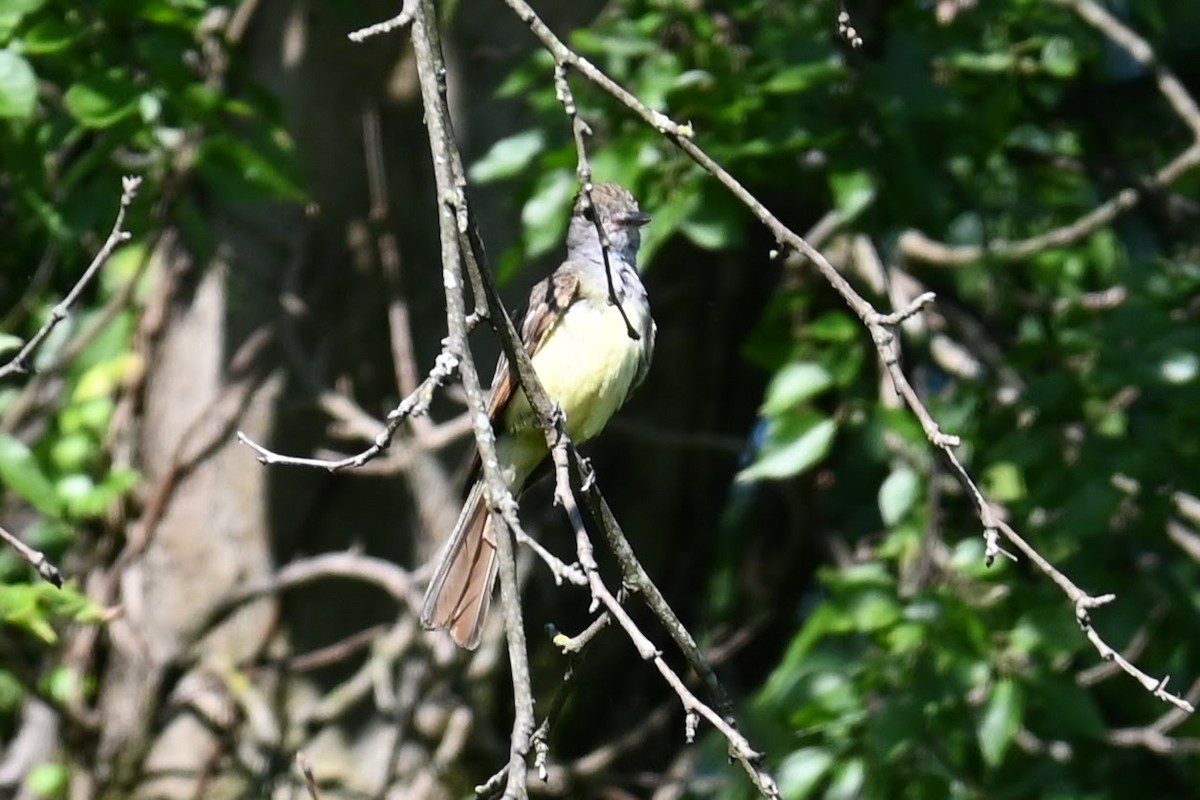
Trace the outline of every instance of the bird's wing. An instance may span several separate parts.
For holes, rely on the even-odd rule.
[[[521,340],[526,353],[531,357],[538,352],[555,324],[560,320],[570,306],[580,298],[580,280],[577,272],[565,263],[550,276],[537,283],[531,291],[528,305],[521,327]],[[519,384],[514,370],[510,368],[506,356],[500,354],[487,403],[487,412],[494,428],[502,423],[505,410]],[[467,486],[473,485],[479,476],[481,464],[479,452],[475,450],[467,470]]]
[[[644,343],[639,359],[637,370],[626,400],[634,394],[644,381],[649,371],[655,345],[657,326],[653,319],[647,314],[648,323],[641,333]]]
[[[527,354],[532,357],[540,350],[550,332],[572,304],[580,298],[580,279],[577,271],[568,269],[565,263],[549,277],[536,284],[531,291],[528,307],[521,328],[521,340]],[[494,425],[501,419],[519,383],[514,369],[510,368],[506,357],[502,354],[499,360],[487,406],[488,415]]]

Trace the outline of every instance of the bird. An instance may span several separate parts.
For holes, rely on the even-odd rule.
[[[568,227],[565,262],[533,287],[520,329],[522,344],[547,395],[564,412],[566,432],[576,444],[595,437],[645,378],[653,355],[656,327],[637,265],[642,229],[651,219],[628,190],[614,182],[600,182],[576,198]],[[472,464],[465,503],[428,586],[420,620],[425,629],[446,630],[459,646],[472,650],[479,645],[497,574],[495,532],[477,452]],[[515,497],[549,454],[539,421],[506,358],[500,357],[486,407],[496,436],[496,451],[502,478]],[[603,230],[607,243],[607,264],[605,250],[598,228]]]

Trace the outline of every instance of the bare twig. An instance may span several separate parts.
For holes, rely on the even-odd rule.
[[[593,548],[575,497],[578,487],[573,487],[571,479],[571,445],[564,437],[552,450],[556,479],[555,498],[564,508],[576,533],[577,553],[589,583],[594,607],[602,605],[621,626],[643,659],[651,661],[678,696],[685,712],[685,741],[694,742],[698,717],[702,717],[721,733],[728,743],[730,755],[742,766],[761,795],[766,798],[779,798],[780,794],[774,779],[762,764],[762,754],[753,749],[734,724],[703,702],[690,691],[679,676],[663,659],[661,653],[641,630],[604,584],[593,556]],[[576,470],[576,478],[594,484],[594,475],[585,477]]]
[[[1200,141],[1200,108],[1185,86],[1173,72],[1159,60],[1157,55],[1148,42],[1093,0],[1052,0],[1058,4],[1071,9],[1086,22],[1096,28],[1109,40],[1126,51],[1133,60],[1154,74],[1159,89],[1179,117],[1192,131],[1195,138]]]
[[[359,43],[370,37],[408,26],[412,23],[417,10],[418,0],[404,0],[401,11],[398,15],[389,19],[352,32],[348,36],[349,40]]]
[[[571,122],[577,157],[577,176],[581,185],[581,191],[586,207],[594,209],[595,205],[592,196],[593,176],[586,150],[584,137],[591,134],[591,129],[579,114],[577,105],[571,91],[565,66],[560,63],[555,65],[554,78],[557,98]],[[606,230],[598,214],[592,214],[592,221],[601,245],[601,250],[606,276],[610,303],[616,306],[626,326],[627,335],[634,340],[639,340],[640,336],[630,321],[623,305],[617,297],[610,260],[611,244]]]
[[[460,372],[467,397],[488,498],[493,508],[502,513],[493,516],[510,668],[514,692],[514,720],[511,734],[505,798],[516,800],[526,797],[527,756],[534,727],[533,700],[513,550],[508,522],[516,518],[514,501],[501,474],[495,446],[495,436],[487,414],[485,398],[467,340],[468,321],[464,295],[464,279],[469,279],[463,264],[464,256],[473,263],[476,254],[463,245],[471,225],[465,194],[465,171],[455,142],[446,92],[446,72],[433,0],[418,0],[412,33],[439,203],[438,213],[450,348],[460,357]]]
[[[459,356],[447,341],[436,360],[433,368],[416,390],[409,394],[388,415],[384,429],[375,435],[372,445],[359,453],[340,459],[325,459],[290,456],[277,453],[254,441],[242,431],[237,432],[238,441],[248,446],[259,454],[259,462],[266,464],[279,464],[320,468],[333,472],[341,469],[359,467],[375,458],[389,447],[397,430],[411,416],[426,413],[437,388],[444,384],[459,367]]]
[[[140,259],[136,269],[124,282],[120,290],[114,293],[100,310],[89,319],[54,355],[47,364],[42,364],[24,385],[16,399],[6,408],[0,419],[0,431],[10,432],[18,429],[23,422],[42,411],[48,403],[58,402],[59,393],[46,390],[47,385],[58,379],[65,366],[70,363],[108,327],[121,313],[134,304],[136,291],[152,259],[147,255]],[[154,249],[154,242],[163,235],[160,231],[149,235],[146,250],[147,254]]]
[[[243,605],[266,596],[317,581],[337,578],[357,580],[372,584],[390,595],[399,603],[417,609],[421,603],[421,594],[416,587],[416,576],[390,561],[351,551],[337,551],[314,556],[287,564],[269,577],[241,586],[212,611],[206,624],[200,627],[201,631],[211,629],[218,622]]]
[[[50,334],[67,317],[83,291],[110,257],[117,246],[131,237],[130,233],[123,228],[128,208],[136,197],[141,181],[141,177],[125,176],[122,180],[122,193],[116,218],[110,233],[86,270],[63,299],[52,310],[48,319],[29,341],[24,344],[12,359],[0,367],[0,381],[13,374],[26,374],[32,370],[31,359]],[[63,583],[61,573],[41,552],[28,546],[4,529],[0,527],[0,540],[8,544],[26,561],[35,568],[43,579],[60,588]]]
[[[630,591],[639,594],[667,631],[692,668],[704,683],[711,694],[718,710],[732,723],[733,705],[728,693],[717,677],[711,665],[686,627],[678,617],[636,556],[622,529],[600,491],[597,483],[594,479],[582,494],[592,519],[596,520],[610,550],[615,556],[622,569],[622,582]],[[578,472],[583,468],[576,453],[571,453]]]
[[[1172,183],[1182,175],[1200,164],[1200,143],[1194,143],[1144,181],[1144,189],[1125,188],[1106,201],[1070,223],[1040,235],[1020,240],[993,239],[983,245],[951,245],[939,242],[914,229],[906,230],[898,240],[899,248],[906,256],[929,264],[943,266],[959,266],[986,258],[1008,261],[1019,261],[1050,248],[1066,246],[1082,239],[1108,224],[1118,216],[1138,204],[1144,196],[1146,189],[1160,188]]]
[[[293,673],[300,673],[320,668],[343,661],[377,641],[387,630],[385,625],[379,624],[365,628],[329,645],[307,652],[286,658],[287,669]]]
[[[1169,733],[1190,717],[1189,713],[1184,710],[1177,708],[1167,712],[1150,725],[1142,727],[1114,729],[1107,734],[1106,738],[1110,743],[1124,747],[1142,747],[1158,753],[1169,754],[1194,753],[1200,752],[1200,739],[1170,737]],[[1200,700],[1200,680],[1196,680],[1185,694],[1185,699],[1193,704]]]
[[[42,552],[27,545],[0,525],[0,541],[4,542],[17,552],[20,557],[32,566],[42,578],[56,587],[61,588],[64,583],[60,572],[54,564],[50,562]]]
[[[117,246],[131,237],[130,233],[123,228],[126,213],[136,196],[142,179],[136,176],[124,176],[122,180],[122,192],[119,208],[112,230],[88,267],[63,300],[54,306],[48,319],[32,338],[23,346],[12,359],[0,367],[0,382],[12,374],[26,374],[32,369],[30,361],[33,355],[55,328],[66,318],[82,292],[109,258]]]
[[[310,800],[320,800],[320,795],[311,762],[304,752],[300,751],[296,755],[295,759],[297,767],[303,776]]]
[[[298,716],[297,725],[309,728],[343,717],[353,706],[374,693],[377,707],[383,711],[394,711],[394,704],[381,689],[386,683],[385,677],[395,671],[395,665],[402,657],[419,639],[415,615],[402,615],[388,631],[374,642],[371,656],[351,676],[331,690],[317,703],[304,709]]]

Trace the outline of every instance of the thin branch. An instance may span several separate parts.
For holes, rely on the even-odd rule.
[[[338,459],[326,459],[290,456],[277,453],[256,442],[241,430],[237,431],[237,439],[258,453],[260,462],[264,464],[278,464],[325,469],[332,472],[347,468],[359,467],[375,458],[390,446],[397,430],[409,417],[426,414],[436,392],[460,367],[460,358],[447,339],[432,369],[416,390],[409,394],[388,414],[384,428],[375,437],[371,446],[353,455]]]
[[[698,718],[703,717],[727,740],[730,754],[743,768],[761,795],[766,798],[780,798],[779,790],[772,776],[762,765],[762,754],[753,749],[734,724],[703,702],[690,691],[676,672],[667,665],[660,652],[636,624],[603,582],[593,555],[593,547],[575,497],[578,487],[572,485],[571,476],[572,449],[566,438],[560,440],[552,450],[556,479],[555,497],[565,510],[576,533],[577,555],[587,577],[593,600],[593,607],[603,606],[622,628],[644,660],[651,661],[678,696],[685,712],[685,741],[694,742]],[[595,483],[590,473],[585,477],[576,469],[580,484]]]
[[[512,800],[527,797],[527,757],[534,725],[532,690],[509,521],[516,519],[516,505],[500,471],[492,427],[486,411],[486,402],[467,339],[468,324],[464,293],[464,278],[469,278],[462,260],[476,261],[471,247],[462,247],[471,223],[465,196],[465,172],[454,138],[446,91],[446,72],[433,0],[419,0],[411,31],[438,195],[438,210],[449,345],[461,360],[460,373],[467,396],[488,499],[500,515],[493,515],[510,669],[514,691],[514,718],[510,742],[507,781],[504,797]]]
[[[1072,10],[1086,22],[1096,28],[1109,40],[1126,51],[1133,60],[1154,74],[1159,89],[1180,118],[1192,131],[1195,138],[1200,141],[1200,109],[1184,85],[1172,71],[1161,62],[1148,42],[1098,4],[1092,0],[1052,0],[1056,3]]]
[[[308,706],[298,714],[297,726],[308,730],[342,717],[365,698],[374,693],[377,707],[385,712],[394,708],[380,690],[381,677],[394,673],[397,663],[420,638],[414,615],[402,615],[387,633],[374,642],[371,656],[351,676],[328,692],[316,704]]]
[[[1168,736],[1169,732],[1189,718],[1189,714],[1182,709],[1173,709],[1164,714],[1155,722],[1143,727],[1117,729],[1110,731],[1106,738],[1110,742],[1119,746],[1140,746],[1159,753],[1168,754],[1191,753],[1200,752],[1200,739],[1175,738]],[[1184,697],[1192,704],[1200,700],[1200,679],[1194,682]]]
[[[61,573],[53,563],[40,551],[29,546],[8,531],[0,525],[0,540],[9,545],[24,560],[37,571],[41,578],[58,588],[63,588],[63,579]]]
[[[400,14],[392,18],[352,32],[348,36],[349,40],[359,43],[370,37],[408,26],[412,23],[417,10],[418,0],[404,0]]]
[[[577,154],[577,174],[585,207],[595,209],[595,204],[592,197],[593,175],[587,154],[584,137],[591,134],[591,129],[579,115],[578,108],[570,88],[565,66],[559,62],[554,68],[554,80],[556,95],[570,121]],[[605,270],[610,304],[616,306],[626,326],[627,335],[634,340],[640,340],[640,335],[630,321],[623,305],[617,297],[610,260],[611,242],[598,214],[593,213],[592,221],[601,245],[602,258]]]
[[[423,599],[415,584],[421,575],[408,572],[392,562],[355,552],[332,552],[290,563],[273,575],[239,588],[208,614],[199,627],[195,642],[202,643],[204,633],[213,629],[245,605],[261,598],[322,580],[349,579],[371,584],[390,595],[401,607],[411,609],[412,613],[400,614],[395,624],[371,642],[372,656],[347,679],[332,689],[317,703],[307,707],[297,721],[301,727],[312,727],[339,717],[373,690],[382,666],[393,665],[417,638],[416,613]],[[320,660],[346,654],[347,649],[356,645],[358,639],[352,638],[336,644],[337,651],[326,649],[296,657],[290,665],[291,669],[299,670]],[[188,662],[201,660],[204,648],[197,643],[189,654]]]
[[[1140,202],[1147,190],[1165,187],[1193,168],[1200,164],[1200,143],[1193,143],[1158,171],[1145,180],[1141,188],[1125,188],[1105,202],[1068,224],[1037,236],[1018,240],[994,239],[983,245],[951,245],[939,242],[914,229],[907,230],[899,236],[898,244],[902,253],[911,258],[936,266],[959,266],[987,258],[1008,261],[1020,261],[1045,250],[1075,243],[1110,223],[1122,213],[1132,208]]]
[[[576,660],[568,660],[567,668],[560,683],[540,724],[531,736],[531,740],[535,753],[535,767],[541,781],[547,782],[549,777],[546,763],[548,755],[548,739],[551,727],[565,705],[577,675]],[[496,796],[504,785],[507,775],[507,765],[492,775],[487,781],[475,787],[475,798],[488,798]]]
[[[372,584],[391,596],[400,604],[419,610],[422,601],[421,594],[416,587],[416,574],[409,572],[392,562],[352,551],[337,551],[314,556],[289,563],[268,577],[243,585],[229,595],[211,611],[207,622],[199,628],[202,632],[208,630],[241,606],[258,599],[317,581],[337,578],[357,580]]]
[[[640,562],[594,479],[582,494],[592,518],[605,536],[607,545],[616,558],[622,570],[622,582],[630,591],[639,594],[667,631],[692,668],[708,688],[718,709],[729,721],[733,722],[733,705],[728,693],[717,677],[714,670],[687,628],[678,617]],[[577,472],[582,470],[581,459],[573,452]]]
[[[88,267],[63,300],[54,306],[48,319],[38,331],[18,352],[10,361],[0,367],[0,382],[12,374],[28,374],[31,370],[31,358],[53,330],[66,319],[82,292],[109,258],[117,246],[131,238],[131,234],[123,228],[127,210],[137,195],[142,179],[136,176],[124,176],[122,180],[122,192],[119,208],[112,229],[104,243]]]
[[[295,760],[296,765],[303,776],[310,800],[320,800],[320,795],[310,759],[301,751],[296,754]]]
[[[285,661],[286,668],[292,675],[325,667],[345,660],[362,650],[367,648],[387,632],[387,626],[378,624],[355,632],[334,643],[297,655],[288,656]]]

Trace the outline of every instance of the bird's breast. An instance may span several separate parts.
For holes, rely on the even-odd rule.
[[[561,407],[565,413],[568,433],[575,442],[582,442],[597,435],[630,394],[642,358],[645,338],[631,339],[619,308],[605,300],[583,299],[569,307],[532,358],[533,365],[549,397]],[[524,393],[519,392],[505,417],[505,428],[513,432],[535,426],[536,420]],[[649,310],[643,302],[626,300],[625,309],[635,330],[645,330],[648,326]]]

